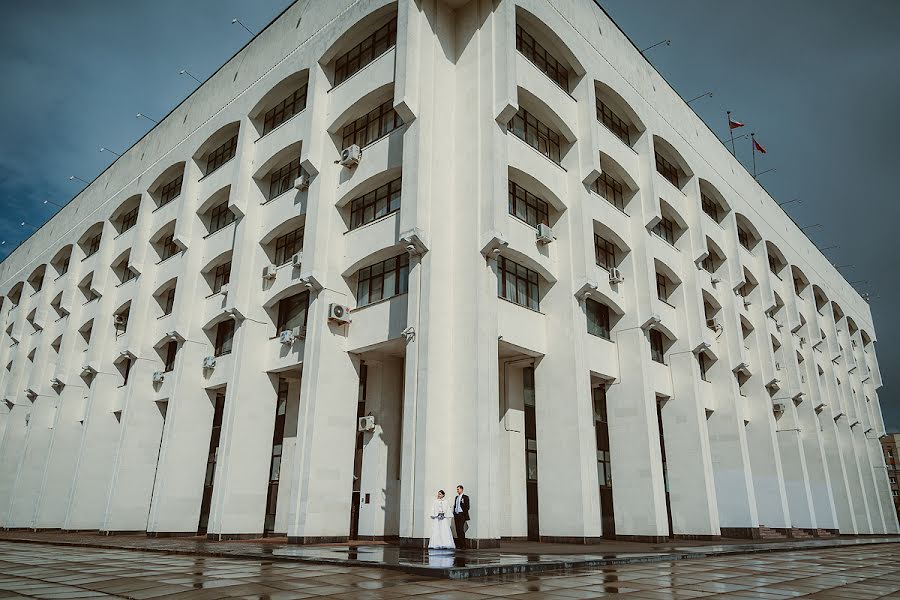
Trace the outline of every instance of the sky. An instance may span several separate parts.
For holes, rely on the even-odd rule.
[[[900,0],[678,0],[600,0],[601,4],[641,49],[668,38],[672,42],[647,51],[647,57],[685,100],[711,91],[714,96],[694,101],[691,105],[719,136],[726,137],[725,110],[731,110],[769,151],[759,162],[758,170],[775,169],[760,180],[779,202],[800,198],[784,207],[801,226],[821,224],[808,232],[820,248],[838,245],[825,253],[852,283],[870,295],[884,385],[879,394],[888,430],[900,431],[900,406],[893,371],[900,361],[900,313],[894,310],[900,290],[897,276],[900,251],[895,156],[900,133],[900,34]],[[122,153],[153,126],[152,121],[134,117],[139,112],[159,120],[198,86],[182,69],[204,81],[250,39],[250,34],[231,20],[237,18],[253,31],[259,31],[292,0],[83,0],[64,2],[58,0],[0,1],[0,73],[5,86],[0,96],[0,242],[0,259],[57,210],[84,187],[73,175],[90,182],[116,158],[100,146]],[[749,165],[750,143],[741,141],[737,157]]]

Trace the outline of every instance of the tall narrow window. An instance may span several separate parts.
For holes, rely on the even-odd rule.
[[[594,236],[595,258],[597,264],[608,271],[617,266],[616,257],[616,248],[614,244],[608,240],[596,234]]]
[[[654,328],[649,334],[649,338],[651,350],[651,359],[656,362],[664,364],[664,347],[662,333]]]
[[[167,315],[171,314],[174,308],[175,295],[176,291],[176,287],[172,287],[163,294],[163,315]]]
[[[537,228],[539,224],[549,225],[549,211],[548,204],[512,181],[508,181],[508,208],[509,214],[525,222],[532,227]]]
[[[399,211],[401,199],[401,178],[398,178],[352,201],[351,207],[350,230],[354,229],[374,221],[392,213]]]
[[[602,533],[604,537],[611,538],[615,536],[615,524],[613,504],[610,444],[609,435],[609,422],[607,404],[607,385],[601,385],[592,389],[592,398],[595,427],[598,479],[600,495],[602,527]]]
[[[275,242],[275,265],[280,266],[290,262],[294,254],[303,250],[304,228],[300,227],[292,231],[277,238]]]
[[[273,441],[269,475],[269,483],[267,492],[266,515],[264,528],[267,533],[274,533],[280,476],[286,420],[286,407],[288,398],[289,384],[287,380],[279,377],[278,386],[275,422],[273,434]]]
[[[229,161],[235,156],[238,134],[235,134],[234,136],[215,149],[210,152],[207,157],[207,163],[205,173],[206,177]]]
[[[139,206],[135,206],[134,208],[123,214],[120,218],[120,224],[119,228],[121,234],[129,230],[136,225],[139,210]]]
[[[179,196],[181,192],[183,180],[183,174],[182,174],[161,187],[159,191],[159,205],[164,206]]]
[[[202,534],[207,532],[212,500],[214,480],[224,414],[225,392],[218,392],[215,396],[213,407],[214,409],[204,482],[199,521],[199,530]]]
[[[270,175],[269,184],[268,200],[271,200],[292,189],[295,181],[300,175],[301,169],[299,156]]]
[[[538,494],[539,490],[538,479],[538,454],[536,430],[536,404],[535,373],[533,367],[525,367],[523,371],[523,391],[525,442],[526,488],[527,526],[528,539],[539,539],[538,510]]]
[[[737,228],[739,244],[749,251],[751,248],[751,243],[752,237],[750,233],[745,229],[739,225]]]
[[[388,101],[343,128],[342,133],[342,147],[346,148],[354,144],[363,147],[376,141],[387,135],[404,124],[401,118],[393,108],[393,99]]]
[[[407,293],[408,289],[409,265],[409,255],[405,253],[398,256],[359,270],[357,277],[357,306],[361,307],[378,301],[402,294]]]
[[[665,217],[664,217],[653,227],[653,232],[671,245],[675,245],[675,225],[673,221]]]
[[[711,274],[715,272],[715,267],[712,253],[708,251],[706,257],[702,260],[701,265],[704,270]]]
[[[613,177],[604,171],[592,184],[592,189],[611,204],[620,210],[624,212],[624,196],[622,184]]]
[[[117,338],[126,333],[130,314],[130,306],[114,316],[114,327]]]
[[[537,273],[502,256],[498,260],[498,296],[507,300],[534,310],[539,310],[539,286]]]
[[[103,233],[99,233],[89,239],[86,245],[86,258],[91,256],[98,252],[99,250],[102,234]]]
[[[598,97],[596,99],[596,107],[597,119],[603,124],[626,144],[630,146],[630,129],[628,124],[623,120]]]
[[[265,113],[264,118],[263,135],[265,135],[305,109],[307,101],[307,91],[308,87],[305,83],[303,86],[293,92],[277,105]]]
[[[590,299],[586,299],[585,303],[587,315],[588,333],[595,336],[610,340],[610,319],[609,308],[604,304]]]
[[[175,362],[178,349],[178,343],[174,340],[167,343],[165,350],[164,372],[170,372],[174,370]]]
[[[235,328],[235,320],[228,319],[220,322],[217,326],[214,353],[216,357],[230,354],[232,350],[232,345]]]
[[[568,94],[569,90],[569,74],[567,69],[527,32],[521,26],[516,25],[516,49],[535,65]]]
[[[334,86],[338,85],[356,73],[388,50],[396,45],[397,22],[396,17],[377,30],[370,36],[344,54],[336,59],[335,65]]]
[[[655,158],[657,171],[666,179],[676,187],[680,188],[680,178],[678,169],[671,163],[659,154],[659,152],[655,152]]]
[[[667,280],[665,276],[659,273],[656,273],[656,287],[658,299],[662,300],[663,302],[667,302],[668,300],[669,293]]]
[[[703,212],[713,220],[718,223],[720,219],[719,216],[719,204],[714,200],[701,192],[701,204]]]
[[[278,313],[276,327],[278,333],[292,330],[298,327],[305,327],[307,322],[309,297],[309,292],[303,292],[281,300],[278,305]]]
[[[128,383],[130,372],[133,365],[133,362],[131,358],[125,358],[123,362],[121,370],[123,375],[123,381],[122,386],[126,386]]]
[[[160,262],[164,261],[180,252],[180,248],[174,241],[174,234],[166,236],[160,240]]]
[[[68,272],[71,258],[71,254],[60,262],[59,269],[59,277],[63,276]]]
[[[705,352],[699,352],[697,356],[701,379],[703,381],[708,382],[709,359]]]
[[[559,165],[561,160],[560,141],[559,135],[520,106],[518,111],[509,122],[507,129],[516,136]]]
[[[210,221],[209,228],[209,233],[211,234],[216,232],[234,222],[236,219],[234,212],[229,209],[228,200],[226,200],[210,209],[209,216]]]
[[[229,284],[230,278],[231,260],[216,267],[213,276],[212,292],[215,294],[220,292],[223,285]]]

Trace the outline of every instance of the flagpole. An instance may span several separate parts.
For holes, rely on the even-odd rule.
[[[731,119],[730,117],[731,111],[726,111],[728,128],[730,133],[732,149],[733,156],[736,156],[733,129],[731,126]]]
[[[757,177],[757,172],[755,158],[756,150],[755,137],[754,139],[755,133],[751,133],[752,157],[753,155],[753,175],[755,180]]]

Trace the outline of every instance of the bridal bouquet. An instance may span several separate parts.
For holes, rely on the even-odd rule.
[[[444,512],[439,512],[436,517],[438,520],[442,520],[445,519],[445,515]]]

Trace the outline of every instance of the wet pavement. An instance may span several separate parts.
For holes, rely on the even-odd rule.
[[[849,547],[711,557],[491,576],[465,580],[446,580],[370,567],[313,564],[290,561],[223,558],[166,554],[132,550],[65,547],[42,544],[0,542],[0,598],[59,598],[202,599],[250,598],[280,600],[311,598],[373,599],[412,598],[447,600],[476,600],[490,598],[545,599],[602,598],[610,597],[644,599],[737,598],[782,599],[794,597],[861,600],[900,597],[900,544],[872,544]]]
[[[288,544],[285,539],[274,538],[240,541],[209,541],[204,538],[149,538],[144,535],[124,535],[106,536],[89,533],[32,532],[19,530],[0,532],[0,541],[37,542],[61,546],[140,551],[207,557],[289,561],[323,565],[375,567],[416,575],[460,579],[512,573],[533,573],[551,570],[669,561],[738,554],[753,554],[802,550],[819,550],[834,547],[861,547],[881,542],[896,542],[900,547],[900,536],[781,540],[775,542],[739,540],[676,542],[657,544],[611,541],[588,545],[503,542],[498,549],[448,552],[399,547],[391,544],[333,545],[304,546]]]

